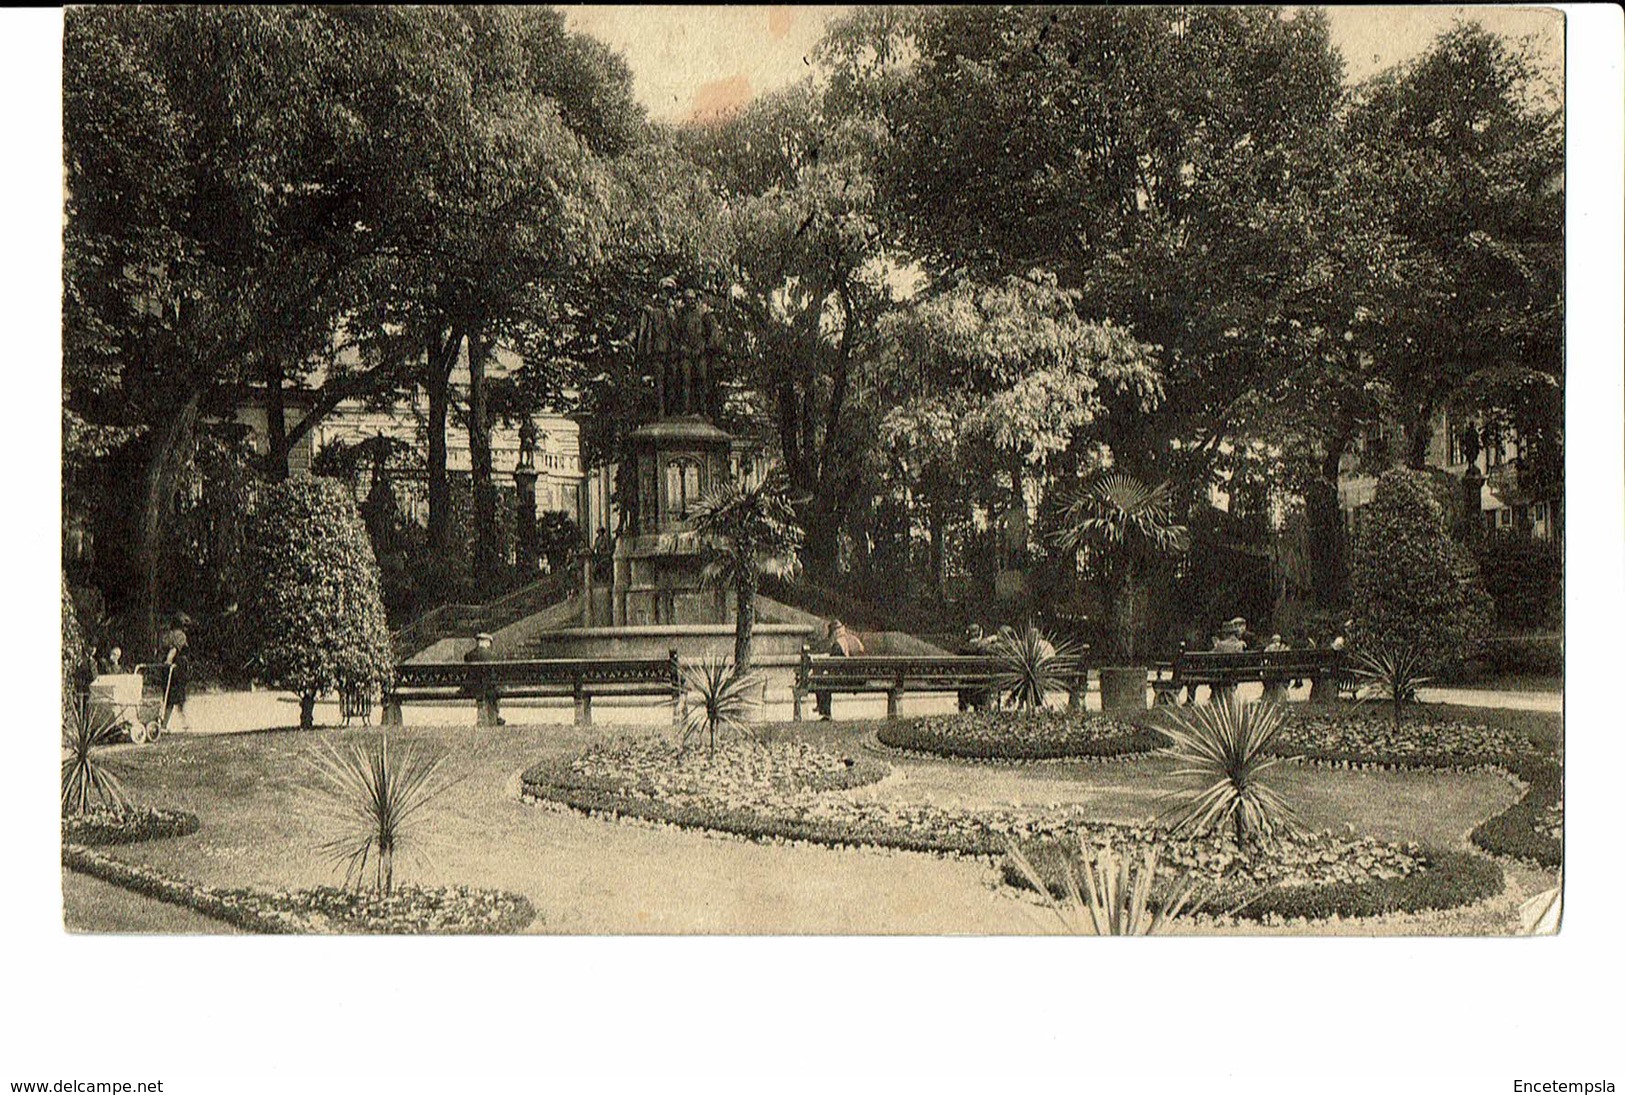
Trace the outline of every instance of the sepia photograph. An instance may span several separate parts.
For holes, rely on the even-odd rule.
[[[61,925],[74,935],[1519,936],[1559,934],[1564,910],[1567,14],[1554,8],[106,6],[69,7],[61,39]]]

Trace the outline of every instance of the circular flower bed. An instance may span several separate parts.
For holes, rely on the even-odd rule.
[[[130,808],[122,809],[101,807],[82,814],[63,816],[62,821],[62,834],[64,841],[87,845],[110,845],[131,843],[153,839],[188,835],[198,831],[200,823],[196,816],[185,812],[151,808]]]
[[[1164,740],[1158,732],[1110,717],[1063,711],[1047,710],[1024,712],[970,712],[905,719],[885,723],[876,734],[881,744],[895,749],[952,758],[1019,761],[1024,760],[1110,758],[1148,752],[1160,746]]]
[[[524,897],[506,892],[459,887],[402,887],[389,894],[324,887],[307,890],[275,891],[215,888],[168,876],[150,868],[117,860],[80,845],[67,845],[63,853],[63,865],[153,898],[182,905],[253,932],[276,934],[306,933],[417,934],[500,934],[520,931],[535,918],[534,909]]]

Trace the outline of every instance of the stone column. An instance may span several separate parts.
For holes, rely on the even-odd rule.
[[[516,560],[518,568],[527,581],[534,579],[539,567],[536,487],[539,475],[534,468],[521,465],[513,472],[516,489]]]

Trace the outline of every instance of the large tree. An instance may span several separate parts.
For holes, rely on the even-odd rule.
[[[1563,298],[1564,151],[1562,103],[1521,47],[1470,22],[1441,35],[1422,56],[1357,88],[1346,125],[1355,178],[1365,210],[1388,231],[1396,276],[1383,325],[1373,333],[1371,352],[1392,395],[1393,410],[1405,433],[1404,461],[1414,468],[1423,466],[1437,413],[1449,406],[1514,418],[1517,431],[1558,458],[1545,466],[1560,468]]]
[[[1235,399],[1295,365],[1282,351],[1312,300],[1300,272],[1315,258],[1302,245],[1301,223],[1320,183],[1306,154],[1329,123],[1339,94],[1340,66],[1320,14],[1269,9],[941,8],[855,15],[834,28],[824,54],[839,90],[878,113],[884,131],[876,171],[883,218],[907,251],[935,272],[974,270],[983,278],[1047,267],[1066,288],[1082,290],[1089,314],[1112,319],[1161,349],[1166,398],[1155,415],[1121,416],[1106,427],[1111,447],[1137,467],[1174,473],[1192,498],[1211,471]]]
[[[129,614],[155,642],[160,548],[174,487],[201,414],[230,412],[249,379],[326,344],[375,248],[365,230],[367,193],[350,170],[366,137],[359,88],[343,78],[349,44],[328,14],[318,9],[78,8],[68,15],[64,45],[64,127],[67,191],[64,239],[64,502],[72,509],[102,502],[101,537],[112,586],[130,591]]]
[[[807,81],[761,98],[721,121],[683,132],[683,148],[713,175],[728,201],[733,233],[727,317],[742,378],[761,396],[791,486],[803,498],[809,561],[823,569],[834,565],[837,540],[861,474],[863,443],[854,379],[875,344],[875,324],[891,301],[881,228],[876,219],[869,151],[873,137],[863,119],[831,108],[820,90]]]

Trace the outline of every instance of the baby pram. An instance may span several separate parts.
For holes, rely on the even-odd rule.
[[[136,665],[133,672],[97,675],[90,685],[89,701],[92,715],[100,724],[126,732],[133,743],[140,744],[157,741],[163,730],[168,711],[169,688],[173,667],[167,663]]]

